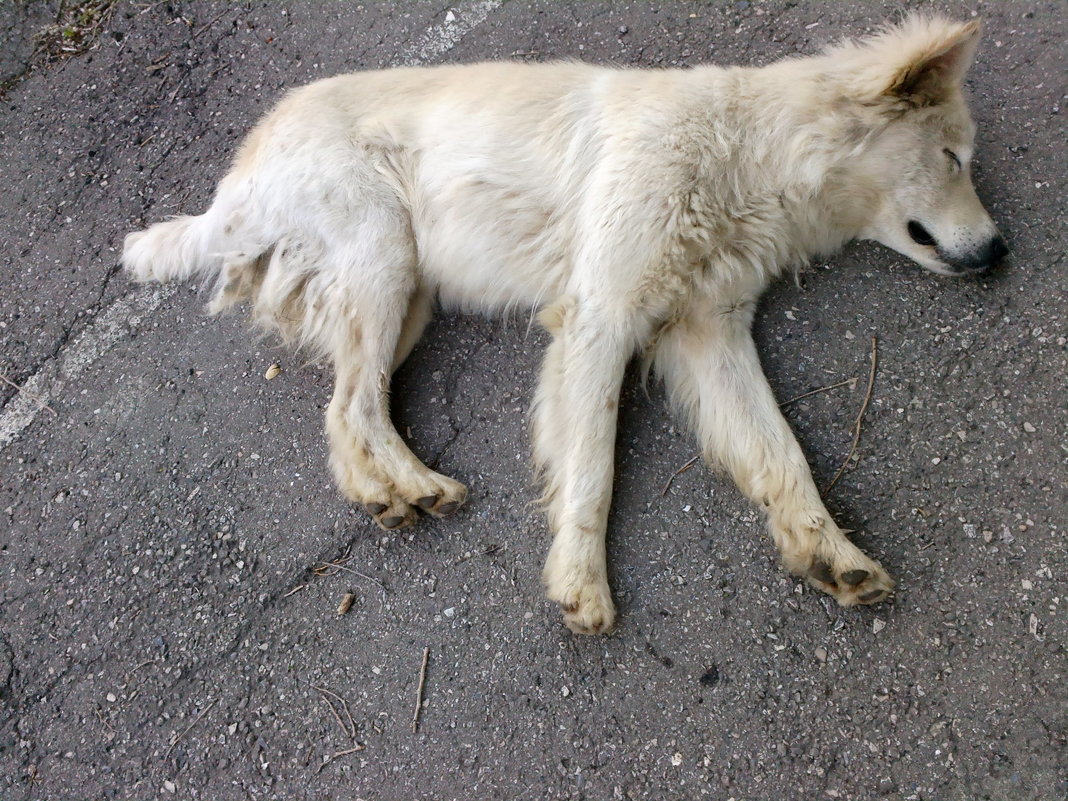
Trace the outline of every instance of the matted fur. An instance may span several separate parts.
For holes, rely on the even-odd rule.
[[[860,236],[879,240],[937,272],[956,273],[985,266],[1004,250],[995,228],[976,197],[968,175],[974,130],[958,86],[977,42],[978,25],[916,16],[867,40],[758,69],[703,67],[690,70],[613,69],[577,63],[530,65],[507,63],[398,69],[333,77],[290,93],[248,136],[205,215],[173,219],[127,237],[122,261],[135,278],[161,280],[218,275],[212,312],[247,300],[257,320],[335,363],[337,386],[326,416],[332,467],[341,490],[387,529],[454,511],[467,497],[464,486],[421,465],[396,433],[388,415],[388,377],[420,338],[436,300],[493,313],[515,307],[534,308],[552,336],[532,412],[533,442],[554,538],[543,574],[571,629],[588,634],[611,629],[615,613],[607,579],[604,535],[611,493],[617,400],[626,363],[638,351],[654,363],[674,405],[696,433],[708,460],[723,465],[749,497],[767,509],[769,528],[787,567],[847,605],[882,600],[894,585],[883,569],[849,542],[822,504],[804,457],[767,386],[749,333],[757,298],[773,278]]]

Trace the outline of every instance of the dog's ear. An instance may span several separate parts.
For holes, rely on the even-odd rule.
[[[909,61],[900,67],[892,77],[884,93],[893,98],[909,101],[913,105],[932,105],[941,102],[949,92],[958,87],[972,62],[980,36],[981,24],[979,20],[973,20],[963,25],[945,26],[943,36],[935,35],[925,42],[917,41],[919,48],[911,53]]]
[[[973,58],[980,34],[980,21],[960,23],[939,17],[912,16],[900,24],[886,29],[872,38],[858,42],[845,42],[828,50],[826,54],[831,63],[831,71],[846,94],[866,106],[889,107],[896,111],[912,107],[936,105],[956,91]]]

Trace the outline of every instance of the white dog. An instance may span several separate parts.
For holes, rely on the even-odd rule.
[[[219,274],[212,311],[247,299],[257,319],[335,363],[336,388],[326,416],[333,472],[342,491],[387,530],[410,524],[423,512],[446,516],[465,502],[465,486],[426,467],[410,452],[389,419],[390,372],[407,357],[429,321],[435,299],[492,312],[519,305],[541,310],[539,318],[552,335],[533,407],[533,440],[554,539],[543,574],[549,596],[561,605],[567,625],[580,634],[610,630],[615,616],[606,571],[605,533],[611,495],[618,395],[627,360],[642,352],[666,383],[671,400],[695,431],[708,461],[723,465],[747,495],[767,510],[769,529],[787,568],[846,605],[880,601],[894,586],[884,569],[848,541],[822,503],[808,466],[763,376],[750,332],[756,301],[772,279],[857,237],[878,240],[939,274],[957,275],[983,270],[1006,254],[1005,243],[974,193],[969,174],[974,129],[959,87],[977,44],[979,24],[914,17],[867,40],[761,68],[615,69],[572,63],[529,65],[506,63],[397,69],[325,79],[289,94],[248,136],[206,214],[160,223],[126,238],[123,263],[140,280]]]

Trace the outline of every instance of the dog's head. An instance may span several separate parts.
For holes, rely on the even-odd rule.
[[[977,196],[970,175],[975,129],[961,90],[961,81],[973,58],[980,31],[979,21],[962,24],[939,18],[914,17],[864,42],[839,46],[827,54],[865,136],[857,155],[865,182],[872,191],[871,212],[859,236],[882,243],[935,272],[946,275],[961,275],[983,271],[1001,260],[1008,253],[1007,245]]]

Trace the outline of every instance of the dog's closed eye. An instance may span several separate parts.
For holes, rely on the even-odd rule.
[[[910,220],[907,225],[907,229],[912,239],[918,244],[925,246],[934,246],[937,244],[935,239],[923,225],[915,220]]]

